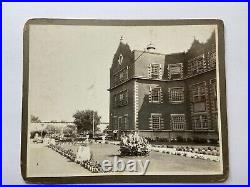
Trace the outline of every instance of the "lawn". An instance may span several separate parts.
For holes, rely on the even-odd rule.
[[[141,160],[145,162],[147,160],[151,160],[147,172],[147,174],[185,174],[202,174],[212,174],[221,172],[221,166],[220,162],[215,162],[207,160],[196,159],[192,158],[188,158],[175,155],[170,155],[162,153],[152,151],[149,156],[145,157],[121,157],[119,151],[119,146],[110,144],[91,143],[90,146],[91,151],[93,154],[93,159],[100,162],[104,160],[109,160],[113,162],[114,156],[119,156],[117,157],[125,162],[132,159],[137,160]],[[66,143],[62,145],[66,149],[72,149],[76,153],[77,149],[77,145],[70,145]]]

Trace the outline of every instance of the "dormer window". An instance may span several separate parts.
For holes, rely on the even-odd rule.
[[[176,79],[182,79],[183,77],[183,67],[182,63],[178,63],[176,64],[169,64],[168,67],[168,71],[169,69],[168,75],[169,79],[175,80]]]
[[[123,60],[123,56],[124,55],[120,54],[118,60],[119,65],[121,65]]]
[[[152,68],[151,77],[153,78],[157,78],[158,80],[159,76],[159,71],[160,67],[159,69],[159,64],[152,64]]]
[[[152,79],[161,79],[162,77],[162,71],[161,64],[149,64],[148,67],[148,77]]]

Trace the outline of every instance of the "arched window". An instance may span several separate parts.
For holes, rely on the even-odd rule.
[[[123,55],[121,53],[118,58],[118,62],[121,66],[123,59]]]

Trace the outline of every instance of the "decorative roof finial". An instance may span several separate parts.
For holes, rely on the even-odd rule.
[[[126,38],[122,35],[121,34],[120,41],[122,43],[124,43],[125,39]]]
[[[153,45],[151,41],[147,46],[147,51],[152,52],[156,51],[154,50],[156,49],[154,43]]]

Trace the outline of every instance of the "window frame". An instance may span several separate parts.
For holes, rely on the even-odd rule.
[[[126,125],[128,125],[128,114],[125,114],[123,117],[123,122],[124,130],[128,130],[130,128]]]
[[[151,118],[150,116],[151,120],[151,125],[153,130],[160,130],[161,129],[161,125],[162,115],[161,113],[151,113]],[[156,124],[154,124],[154,120],[153,119],[154,117],[158,117],[158,122],[160,123]],[[154,128],[154,126],[158,125],[156,126],[158,126],[158,128]]]
[[[151,97],[152,103],[160,103],[161,97],[161,88],[159,87],[155,87],[157,88],[152,88],[151,93]],[[154,90],[157,90],[157,96],[152,94],[156,91]],[[157,98],[159,99],[155,100],[153,99],[157,97]]]
[[[184,103],[185,99],[184,87],[170,87],[169,89],[168,87],[169,98],[169,102],[172,104],[177,104]],[[176,89],[181,89],[182,91],[181,100],[173,100],[173,98],[172,91]],[[180,97],[178,96],[180,95],[176,96],[174,97]]]
[[[183,79],[183,63],[176,63],[174,64],[168,64],[168,78],[171,80],[178,80]],[[171,72],[171,68],[174,67],[175,65],[175,67],[180,66],[179,69],[180,67],[180,73],[175,73]],[[172,78],[172,75],[179,75],[179,78]]]
[[[209,69],[213,69],[217,67],[216,66],[217,56],[215,47],[214,46],[211,50],[207,51],[206,55],[207,53],[207,64]]]
[[[117,94],[116,94],[118,98],[117,97],[118,103],[117,101],[118,104],[117,105],[121,107],[122,106],[126,106],[128,103],[128,90],[126,89],[124,90],[119,91]]]
[[[201,113],[195,114],[193,116],[192,122],[193,120],[194,126],[194,130],[208,130],[208,114],[205,112]],[[199,122],[199,126],[197,126],[197,118]],[[203,121],[202,116],[206,117]],[[205,124],[207,125],[204,125]]]
[[[128,72],[129,66],[127,66],[114,73],[113,74],[113,80],[114,86],[117,86],[127,81],[129,78],[128,74],[129,74]]]
[[[210,90],[212,94],[211,95],[212,112],[217,112],[218,110],[218,100],[217,95],[218,95],[217,91],[218,93],[217,85],[217,81],[215,77],[214,79],[210,79]]]
[[[154,79],[159,79],[160,77],[160,64],[154,63],[152,63],[151,66],[151,78]],[[155,70],[157,71],[154,71]]]
[[[121,53],[118,58],[118,62],[120,66],[121,65],[123,61],[123,55]]]
[[[173,131],[184,131],[186,127],[186,118],[185,114],[170,114],[171,123],[171,127]],[[183,122],[181,121],[175,121],[174,118],[177,117],[181,117],[183,118]],[[181,127],[182,125],[182,128],[177,128],[180,127]]]
[[[204,102],[206,102],[206,86],[207,86],[205,81],[201,81],[203,82],[197,82],[199,83],[192,84],[191,88],[192,98],[193,103]],[[201,89],[201,86],[197,86],[197,85],[201,85],[202,83],[204,87],[205,88]],[[197,94],[194,94],[194,88],[196,88],[195,92],[197,92]],[[201,90],[204,90],[204,93],[201,92]],[[204,98],[204,99],[201,98],[205,97]],[[198,99],[195,98],[197,97]]]
[[[205,72],[207,70],[207,66],[206,57],[205,53],[203,53],[199,55],[192,58],[188,60],[188,66],[189,68],[188,73],[191,77],[192,76]]]

